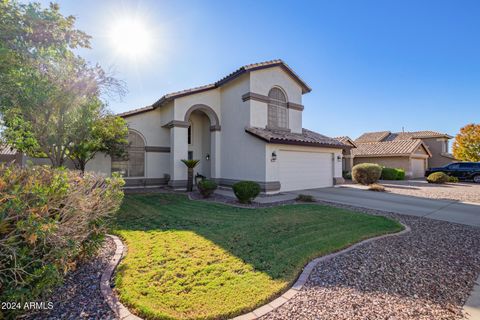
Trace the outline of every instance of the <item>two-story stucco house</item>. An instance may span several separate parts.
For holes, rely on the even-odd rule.
[[[311,91],[310,87],[287,65],[281,59],[244,66],[215,83],[165,95],[152,105],[120,114],[128,121],[131,143],[128,160],[96,157],[88,169],[109,172],[122,171],[128,186],[160,185],[165,184],[175,188],[186,187],[187,170],[181,159],[200,159],[195,172],[217,181],[220,185],[229,186],[240,180],[251,180],[259,183],[265,193],[269,193],[330,186],[342,182],[342,148],[346,146],[338,141],[302,127],[303,110],[302,95]]]

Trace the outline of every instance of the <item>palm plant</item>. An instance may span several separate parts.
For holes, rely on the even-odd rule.
[[[194,169],[196,166],[200,161],[201,160],[190,160],[182,159],[181,161],[186,165],[188,170],[187,191],[193,191],[193,183]]]

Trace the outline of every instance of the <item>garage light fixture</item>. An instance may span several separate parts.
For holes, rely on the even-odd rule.
[[[271,161],[274,162],[276,161],[277,157],[277,155],[275,151],[273,151],[271,157]]]

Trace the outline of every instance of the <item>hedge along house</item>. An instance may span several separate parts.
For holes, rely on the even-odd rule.
[[[103,168],[99,171],[123,172],[127,186],[168,185],[175,188],[186,188],[187,170],[181,159],[200,159],[195,172],[217,181],[220,185],[229,186],[238,181],[249,180],[258,182],[264,192],[269,193],[331,186],[342,181],[342,149],[345,145],[336,140],[303,128],[302,121],[303,110],[302,95],[311,91],[310,87],[287,65],[281,59],[244,66],[215,83],[165,95],[152,105],[120,114],[129,124],[131,142],[128,159],[112,159],[110,163],[92,166]]]

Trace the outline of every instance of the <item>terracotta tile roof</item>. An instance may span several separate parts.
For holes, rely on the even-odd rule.
[[[353,147],[356,147],[356,145],[354,141],[349,137],[347,136],[343,136],[339,137],[334,137],[333,139],[337,140],[344,144],[349,145]]]
[[[388,141],[401,140],[405,140],[414,138],[426,138],[445,137],[450,139],[453,138],[453,137],[445,133],[443,133],[432,131],[427,130],[425,131],[404,132],[400,132],[392,133],[384,140]]]
[[[17,154],[17,150],[5,144],[0,144],[0,155],[13,155]]]
[[[373,142],[377,142],[381,141],[387,137],[391,132],[389,131],[381,131],[377,132],[370,132],[362,134],[362,135],[355,140],[356,143]]]
[[[439,138],[444,137],[449,139],[454,138],[446,133],[441,133],[434,131],[427,130],[423,131],[401,132],[395,132],[393,133],[389,131],[369,132],[363,134],[354,141],[358,143],[372,142],[389,141],[404,140],[426,138],[433,138],[437,137]]]
[[[289,131],[279,130],[274,130],[255,127],[247,127],[245,130],[246,132],[255,136],[267,142],[272,143],[286,144],[305,145],[319,146],[323,147],[340,148],[344,148],[348,146],[334,139],[309,130],[303,128],[301,133],[293,133]]]
[[[418,149],[419,146],[423,146],[427,153],[431,156],[431,153],[421,140],[412,139],[410,140],[401,140],[391,141],[377,142],[361,143],[357,143],[357,148],[352,149],[352,155],[356,157],[379,156],[408,156]]]
[[[152,110],[155,108],[152,106],[147,106],[145,107],[139,108],[128,111],[121,113],[120,113],[116,115],[122,117],[134,115],[140,113]]]
[[[269,68],[279,66],[284,69],[287,73],[291,75],[294,80],[297,81],[302,88],[302,93],[307,93],[311,91],[311,89],[288,65],[280,59],[251,64],[243,66],[219,80],[213,83],[193,88],[183,90],[166,94],[150,106],[129,111],[119,114],[119,116],[128,116],[151,110],[164,104],[176,98],[217,88],[245,73],[256,70]]]

